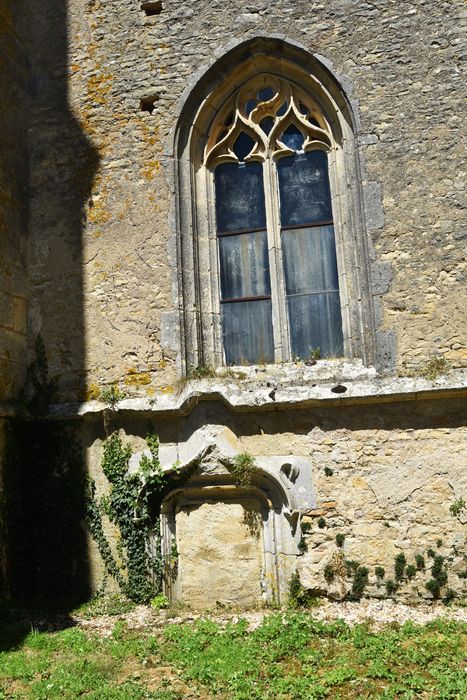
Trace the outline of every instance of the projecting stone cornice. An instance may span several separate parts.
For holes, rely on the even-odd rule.
[[[447,374],[431,380],[420,377],[406,377],[384,378],[373,376],[371,370],[362,369],[352,378],[333,377],[326,373],[322,367],[273,367],[239,368],[228,372],[220,370],[218,374],[210,378],[187,380],[173,386],[164,387],[151,398],[124,398],[111,408],[121,414],[188,415],[197,404],[203,401],[217,401],[237,412],[246,412],[364,404],[390,403],[454,397],[458,399],[467,395],[467,369],[452,370]],[[79,403],[58,403],[51,406],[49,417],[59,419],[71,419],[98,414],[110,409],[108,405],[100,401],[90,401]],[[0,409],[0,416],[9,417],[15,415],[14,406],[4,404]]]

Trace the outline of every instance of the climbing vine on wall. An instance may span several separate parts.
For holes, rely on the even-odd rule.
[[[136,471],[128,471],[129,462],[132,452],[130,446],[124,446],[118,433],[113,432],[104,443],[104,451],[101,466],[109,484],[109,493],[97,500],[95,482],[90,482],[88,495],[87,518],[90,532],[98,547],[108,574],[115,579],[122,591],[131,599],[141,603],[149,601],[161,588],[163,564],[160,552],[160,527],[158,514],[151,514],[150,500],[158,496],[160,501],[167,487],[168,479],[162,470],[159,459],[159,444],[157,436],[153,434],[147,435],[147,443],[150,453],[150,457],[143,455]],[[107,516],[118,530],[119,536],[116,558],[104,533],[103,516]],[[149,544],[152,535],[156,543],[155,551],[151,551]]]

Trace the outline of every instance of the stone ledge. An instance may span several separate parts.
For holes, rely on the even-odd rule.
[[[173,387],[170,393],[166,388],[153,398],[128,398],[117,403],[113,409],[121,413],[141,413],[187,415],[201,401],[219,401],[235,411],[243,412],[324,406],[336,406],[366,403],[386,403],[401,401],[443,398],[450,396],[462,397],[467,395],[467,369],[459,369],[432,381],[422,378],[398,377],[394,378],[360,377],[348,381],[324,379],[306,373],[300,377],[289,372],[287,377],[268,371],[262,379],[255,378],[236,379],[229,376],[222,376],[188,381],[179,388]],[[99,400],[80,403],[52,405],[49,416],[53,418],[76,418],[101,413],[110,407]],[[14,416],[13,405],[0,405],[0,416]]]

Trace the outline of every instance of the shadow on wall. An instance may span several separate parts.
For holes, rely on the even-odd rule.
[[[68,64],[68,3],[61,0],[31,0],[27,4],[27,25],[25,40],[29,55],[29,154],[30,172],[29,195],[29,277],[31,300],[30,339],[41,334],[53,375],[60,369],[60,382],[67,390],[80,391],[75,378],[83,377],[85,345],[83,315],[82,250],[84,204],[89,197],[99,161],[98,154],[69,107],[67,78]],[[90,588],[87,543],[85,528],[85,468],[81,449],[70,429],[42,418],[42,407],[36,403],[28,406],[29,413],[8,422],[5,428],[5,445],[2,476],[3,486],[5,545],[5,594],[30,610],[38,606],[51,608],[63,614],[89,597]],[[45,403],[54,387],[48,384],[47,370],[36,346],[34,391]],[[18,642],[10,625],[11,643]]]

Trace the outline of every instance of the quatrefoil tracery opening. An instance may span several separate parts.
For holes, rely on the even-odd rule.
[[[223,162],[239,162],[262,161],[269,157],[277,158],[298,152],[316,149],[330,150],[332,144],[329,127],[320,110],[310,97],[299,87],[275,76],[264,75],[249,82],[230,98],[220,111],[212,127],[205,151],[205,163],[209,168]]]

